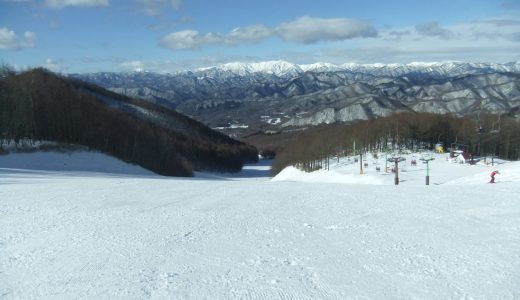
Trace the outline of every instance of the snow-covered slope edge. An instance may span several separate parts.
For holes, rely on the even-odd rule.
[[[150,176],[159,176],[154,173],[139,166],[130,164],[108,155],[99,152],[85,151],[58,152],[52,151],[36,151],[25,153],[11,153],[0,155],[0,173],[12,172],[14,169],[24,173],[36,171],[40,172],[53,173],[60,172],[68,175],[75,174],[98,173],[106,174]]]
[[[499,173],[496,177],[496,183],[513,183],[520,184],[520,162],[512,162],[506,164],[493,166],[491,169],[499,170]],[[489,182],[490,176],[489,170],[477,173],[473,175],[463,177],[446,182],[445,184],[450,185],[464,185],[468,184],[472,185],[476,185]]]
[[[320,170],[308,173],[296,168],[293,166],[288,166],[272,179],[272,181],[296,181],[313,183],[311,182],[332,183],[357,184],[362,184],[381,185],[385,184],[385,180],[380,176],[373,176],[369,175],[365,176],[361,176],[358,174],[347,173],[345,174],[334,170],[328,171],[324,170]]]

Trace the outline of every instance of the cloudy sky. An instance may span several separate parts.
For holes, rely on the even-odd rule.
[[[0,61],[18,68],[41,66],[60,72],[126,71],[140,69],[162,72],[170,72],[238,61],[249,62],[271,60],[284,60],[294,63],[326,62],[335,64],[350,63],[400,63],[441,61],[502,62],[520,61],[520,0],[318,0],[78,0],[0,0]]]

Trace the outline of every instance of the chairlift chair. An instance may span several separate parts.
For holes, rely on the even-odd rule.
[[[501,115],[499,114],[498,120],[492,124],[492,130],[491,128],[490,133],[496,134],[500,132],[500,125]]]

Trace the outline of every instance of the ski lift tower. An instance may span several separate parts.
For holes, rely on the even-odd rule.
[[[492,156],[492,167],[494,164],[494,158],[496,155],[497,150],[497,145],[498,135],[500,132],[500,125],[501,115],[499,115],[498,120],[492,124],[492,128],[490,132],[492,135],[493,133],[494,145],[494,152]]]
[[[394,169],[395,173],[394,184],[397,185],[399,184],[398,166],[399,162],[404,161],[405,159],[404,157],[398,156],[392,156],[392,157],[387,159],[388,162],[393,162],[395,165]]]
[[[480,157],[481,155],[481,137],[484,132],[484,130],[481,124],[480,119],[480,107],[479,110],[477,114],[476,127],[476,131],[478,138],[478,142],[477,146],[478,146],[477,152]]]
[[[436,159],[434,158],[429,156],[425,156],[420,159],[424,163],[426,164],[426,185],[429,185],[429,163],[430,161]]]
[[[481,144],[482,136],[485,132],[484,128],[480,125],[479,126],[476,130],[478,135],[478,151],[477,151],[479,158],[481,155]]]
[[[363,150],[360,150],[359,153],[359,157],[360,171],[360,175],[363,175]],[[356,142],[354,139],[353,144],[353,155],[356,156]]]

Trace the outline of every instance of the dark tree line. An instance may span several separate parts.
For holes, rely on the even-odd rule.
[[[112,93],[97,87],[59,76],[42,69],[36,69],[18,74],[4,67],[0,75],[0,140],[17,142],[23,139],[51,141],[83,145],[96,150],[107,153],[126,161],[140,165],[159,174],[173,176],[190,176],[194,170],[206,170],[231,172],[240,170],[244,162],[257,160],[257,152],[255,148],[213,131],[200,123],[162,107],[144,101],[132,99]],[[160,121],[129,113],[100,101],[100,97],[105,97],[130,104],[134,107],[145,109],[160,117]]]
[[[295,138],[293,142],[277,153],[273,166],[273,173],[276,174],[288,165],[298,165],[307,170],[312,170],[320,167],[321,161],[326,157],[341,155],[353,154],[355,145],[357,153],[361,152],[388,151],[402,149],[433,149],[436,144],[442,143],[445,148],[456,147],[476,155],[497,156],[505,159],[516,160],[520,158],[520,121],[510,116],[486,115],[459,117],[448,114],[414,113],[407,112],[373,120],[359,122],[351,125],[339,124],[322,126],[304,131]]]

